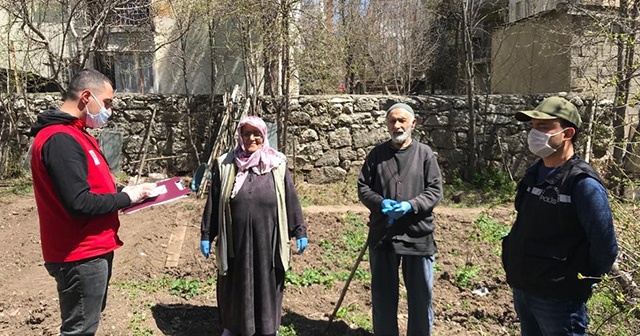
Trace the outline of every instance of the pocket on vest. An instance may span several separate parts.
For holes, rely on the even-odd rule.
[[[533,285],[542,286],[554,286],[566,280],[567,264],[567,258],[560,256],[550,256],[526,254],[524,258],[525,281]]]

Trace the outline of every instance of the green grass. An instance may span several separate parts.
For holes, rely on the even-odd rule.
[[[195,279],[179,278],[170,278],[166,276],[160,279],[152,279],[144,281],[112,281],[111,286],[126,293],[131,300],[135,300],[143,293],[168,292],[169,294],[189,300],[197,296],[209,293],[215,291],[215,279],[210,279],[204,282]]]
[[[362,312],[359,306],[355,302],[345,306],[340,307],[336,313],[336,318],[344,320],[350,324],[354,324],[361,328],[370,332],[372,331],[371,319],[368,313]]]
[[[285,282],[290,284],[296,287],[307,287],[316,284],[321,284],[327,287],[332,287],[335,279],[335,273],[331,274],[328,270],[324,269],[320,270],[314,269],[304,269],[300,275],[290,271],[286,273],[285,278]]]
[[[11,179],[3,180],[3,184],[8,186],[4,189],[0,189],[0,196],[5,195],[16,195],[21,196],[28,195],[33,193],[33,184],[31,176],[26,171],[19,177]]]
[[[486,168],[479,172],[469,181],[462,180],[459,172],[452,182],[443,186],[443,192],[445,196],[442,203],[448,206],[454,206],[463,207],[487,205],[502,204],[512,202],[515,196],[515,192],[516,182],[512,180],[505,172],[494,168]],[[455,201],[453,195],[462,194]]]
[[[301,177],[297,178],[296,188],[301,204],[303,207],[315,205],[335,205],[338,200],[342,204],[359,204],[360,202],[357,195],[357,188],[356,186],[357,174],[351,174],[346,177],[345,182],[341,182],[315,185],[303,182]]]
[[[297,336],[297,334],[293,324],[289,324],[291,325],[281,325],[279,328],[279,335],[282,336]]]
[[[480,230],[479,237],[480,239],[487,242],[492,243],[500,242],[510,231],[510,226],[504,224],[496,221],[486,214],[482,214],[475,220],[474,225]]]
[[[154,334],[154,331],[152,329],[142,326],[143,323],[146,322],[148,316],[146,312],[139,309],[134,309],[133,314],[129,322],[128,328],[132,331],[132,336],[149,336]]]
[[[456,270],[453,280],[454,285],[462,288],[466,288],[470,287],[474,279],[477,277],[481,270],[478,266],[468,265],[464,265],[466,266],[458,267]]]
[[[184,279],[180,278],[172,281],[171,280],[169,294],[176,296],[181,297],[186,300],[188,300],[196,296],[200,295],[203,290],[202,285],[199,280],[188,279]]]
[[[347,212],[343,218],[345,227],[345,231],[339,241],[335,242],[324,239],[319,241],[318,245],[322,250],[322,259],[324,264],[330,268],[336,267],[342,270],[335,272],[331,272],[328,268],[316,269],[307,268],[303,269],[301,273],[290,270],[286,273],[285,278],[286,283],[295,287],[306,287],[317,284],[322,285],[328,288],[332,288],[336,281],[346,281],[353,265],[366,241],[368,229],[366,223],[362,220],[358,214]],[[371,277],[370,272],[359,268],[355,272],[353,281],[370,281]],[[368,256],[366,253],[362,260],[368,260]]]

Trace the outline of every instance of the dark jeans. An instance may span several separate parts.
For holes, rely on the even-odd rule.
[[[433,270],[434,256],[397,255],[391,246],[382,245],[370,249],[371,283],[373,314],[373,331],[376,336],[399,336],[397,315],[399,296],[399,277],[398,270],[401,263],[402,270],[407,292],[408,314],[407,336],[428,336],[432,334],[434,314],[432,304]]]
[[[104,255],[74,262],[56,263],[45,263],[46,270],[56,279],[62,321],[60,332],[62,336],[73,335],[94,335],[98,328],[101,313],[106,306],[107,290],[112,271],[113,252]]]
[[[586,330],[589,320],[587,315],[586,300],[563,299],[538,297],[517,289],[513,288],[513,296],[515,309],[521,324],[521,336],[581,336],[586,335]]]

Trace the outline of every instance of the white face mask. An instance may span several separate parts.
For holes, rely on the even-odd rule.
[[[102,105],[98,100],[92,92],[91,95],[96,102],[100,107],[99,113],[94,115],[90,113],[87,106],[85,106],[86,113],[87,117],[85,121],[87,126],[91,128],[99,128],[105,125],[112,113]]]
[[[562,144],[556,148],[552,148],[548,143],[551,137],[558,135],[565,131],[567,129],[564,129],[554,134],[548,134],[544,132],[535,129],[531,129],[528,135],[528,146],[530,151],[534,154],[542,158],[548,157],[550,155],[556,152],[557,150]]]

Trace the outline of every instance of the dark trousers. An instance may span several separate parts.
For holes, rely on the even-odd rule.
[[[399,294],[399,278],[398,269],[401,264],[407,292],[408,314],[407,336],[428,336],[432,334],[434,314],[432,304],[433,270],[434,256],[397,255],[391,246],[383,245],[370,249],[371,285],[373,316],[373,331],[375,336],[399,336],[399,331],[397,317]]]
[[[61,335],[95,335],[98,328],[101,313],[106,305],[108,284],[112,273],[113,252],[103,255],[75,262],[55,263],[45,263],[46,270],[56,279],[62,323],[60,329]]]
[[[586,300],[582,300],[539,297],[513,287],[513,296],[515,309],[521,324],[521,336],[582,336],[586,335],[586,329],[589,322],[586,305]]]

